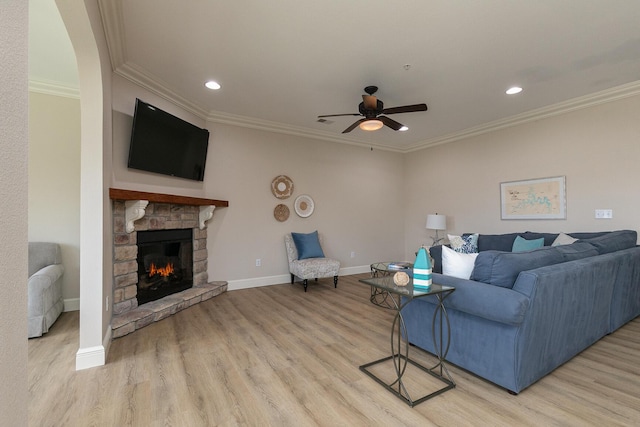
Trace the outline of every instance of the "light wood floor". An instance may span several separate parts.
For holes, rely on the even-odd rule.
[[[600,341],[516,397],[507,392],[456,367],[449,368],[458,387],[411,409],[359,370],[357,366],[388,355],[391,313],[368,302],[369,288],[356,281],[366,275],[342,276],[335,290],[331,278],[310,284],[306,295],[300,285],[287,284],[229,292],[113,341],[106,366],[75,372],[75,353],[78,348],[78,312],[64,313],[46,336],[29,341],[30,426],[309,426],[592,426],[640,425],[640,317]],[[433,357],[413,348],[412,355],[427,365],[433,364]],[[417,381],[416,387],[429,387],[428,382]]]

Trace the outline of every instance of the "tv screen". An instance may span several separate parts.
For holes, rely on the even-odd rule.
[[[198,127],[140,100],[136,99],[128,162],[129,168],[194,180],[203,181],[208,144],[209,131]]]

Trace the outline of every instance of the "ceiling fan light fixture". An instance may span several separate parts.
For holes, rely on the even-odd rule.
[[[379,120],[375,119],[370,119],[372,120],[367,120],[359,124],[360,129],[364,130],[365,131],[374,131],[379,129],[383,127],[383,122]]]
[[[406,126],[404,125],[399,129],[398,130],[403,132],[408,130],[409,128]]]

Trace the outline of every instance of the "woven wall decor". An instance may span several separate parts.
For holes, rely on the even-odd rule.
[[[271,185],[271,189],[272,193],[276,198],[281,199],[286,199],[292,195],[293,191],[294,185],[292,181],[288,176],[284,175],[279,175],[273,179]]]
[[[290,212],[289,208],[285,205],[283,204],[279,204],[275,207],[274,212],[274,216],[277,221],[282,222],[286,221],[289,218]]]

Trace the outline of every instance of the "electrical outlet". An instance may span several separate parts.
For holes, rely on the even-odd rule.
[[[351,251],[350,256],[351,258],[355,258],[356,255],[354,251]]]
[[[108,312],[110,307],[109,306],[109,296],[106,296],[105,305],[105,311]]]
[[[255,267],[260,267],[261,265],[261,259],[256,259],[255,265],[257,266]]]

